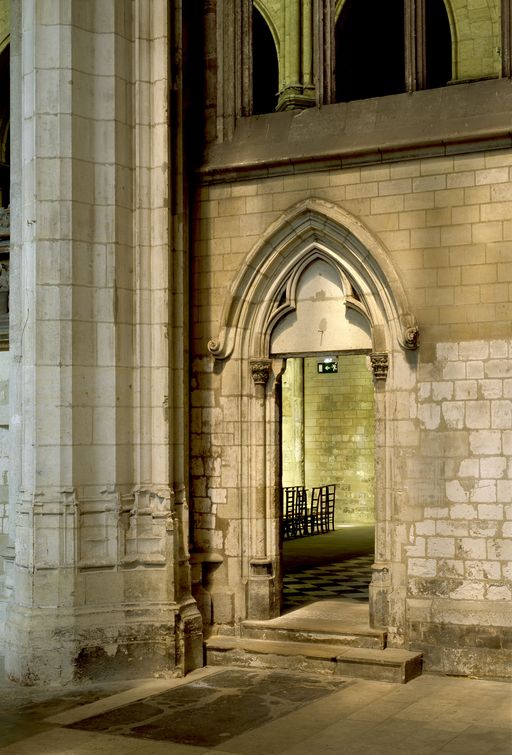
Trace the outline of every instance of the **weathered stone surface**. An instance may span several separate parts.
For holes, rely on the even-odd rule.
[[[463,44],[454,45],[456,80],[436,88],[335,104],[332,3],[322,2],[318,20],[304,14],[298,35],[296,3],[261,0],[281,44],[280,112],[251,116],[251,53],[247,31],[252,3],[208,3],[198,37],[181,34],[194,27],[187,5],[160,0],[90,4],[77,0],[45,6],[46,17],[35,3],[12,2],[11,212],[0,210],[0,253],[12,250],[9,271],[9,346],[0,356],[0,543],[4,553],[0,579],[0,616],[9,672],[23,682],[65,682],[77,674],[183,673],[202,662],[202,632],[224,631],[235,637],[245,619],[273,619],[281,609],[282,380],[289,360],[335,358],[347,369],[323,390],[308,427],[294,426],[294,438],[333,431],[313,466],[336,481],[347,518],[375,516],[376,531],[370,617],[398,649],[423,648],[428,667],[448,673],[510,674],[512,443],[512,174],[512,86],[500,35],[497,3],[459,3],[451,20]],[[0,263],[0,324],[7,325],[6,259]],[[307,660],[321,672],[334,661],[319,654]],[[276,651],[265,662],[284,665],[290,660]],[[1,111],[1,151],[8,144]],[[9,23],[2,1],[0,25]]]

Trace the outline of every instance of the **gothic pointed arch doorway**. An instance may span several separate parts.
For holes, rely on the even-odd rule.
[[[272,356],[284,358],[279,405],[280,427],[282,522],[282,613],[320,600],[341,598],[367,602],[374,542],[375,420],[375,397],[369,356],[372,348],[371,326],[357,292],[339,265],[329,262],[318,253],[296,269],[297,279],[292,312],[282,317],[272,331],[270,348]]]
[[[300,203],[273,225],[252,251],[246,264],[234,281],[222,315],[222,325],[218,338],[209,342],[209,351],[219,364],[226,401],[235,384],[239,394],[239,450],[236,474],[238,490],[240,577],[246,591],[235,613],[242,618],[264,619],[279,615],[281,605],[280,416],[277,398],[287,352],[317,352],[311,346],[321,330],[324,350],[350,349],[368,352],[375,389],[375,557],[370,588],[370,620],[373,626],[387,626],[392,578],[390,566],[392,559],[392,438],[388,437],[389,396],[412,369],[410,355],[417,347],[419,333],[398,276],[380,242],[355,217],[320,199]],[[320,277],[325,284],[325,296],[314,294]]]

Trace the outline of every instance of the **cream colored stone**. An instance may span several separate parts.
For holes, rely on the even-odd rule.
[[[28,618],[10,625],[9,647],[22,647],[36,623],[47,635],[43,645],[52,653],[49,615],[38,623],[41,607],[52,606],[61,634],[74,647],[105,630],[108,650],[124,632],[137,637],[123,599],[156,637],[160,616],[166,627],[166,657],[182,657],[181,637],[196,637],[185,616],[191,610],[188,546],[206,563],[193,566],[194,580],[219,558],[210,599],[214,617],[234,635],[260,599],[268,612],[278,610],[281,558],[277,504],[280,419],[277,382],[286,355],[353,349],[387,353],[387,377],[376,369],[370,389],[376,415],[376,555],[387,567],[391,585],[385,599],[390,639],[409,642],[405,595],[421,582],[429,622],[507,626],[499,605],[511,597],[499,579],[510,555],[503,517],[511,517],[512,375],[510,364],[511,225],[510,148],[471,152],[474,134],[463,132],[465,155],[389,159],[379,142],[376,163],[341,168],[355,142],[339,117],[339,140],[327,145],[321,130],[328,119],[368,105],[360,102],[246,119],[236,110],[246,94],[230,29],[238,20],[207,13],[205,28],[223,50],[218,59],[210,47],[204,96],[212,116],[205,128],[207,164],[191,175],[184,155],[179,60],[169,28],[179,37],[179,12],[169,25],[169,4],[157,0],[148,7],[138,0],[130,6],[84,3],[23,5],[23,46],[15,55],[13,76],[22,97],[13,116],[12,139],[22,145],[14,179],[13,237],[22,266],[13,289],[13,439],[23,466],[14,464],[12,491],[25,490],[27,496],[0,508],[2,530],[17,533],[16,599]],[[499,74],[497,5],[454,0],[454,79],[487,77]],[[292,39],[279,3],[264,0],[280,44],[281,79],[290,84],[290,63],[301,48]],[[330,311],[325,305],[326,284],[303,296],[298,281],[316,253],[337,278]],[[312,122],[318,123],[318,149],[333,152],[292,161],[289,154]],[[431,578],[458,579],[450,597],[435,596]],[[474,96],[493,82],[450,87],[454,97]],[[404,350],[404,334],[419,322],[420,350]],[[279,156],[274,123],[289,129],[290,139]],[[463,666],[476,648],[457,649]],[[388,103],[375,99],[372,112],[383,115]],[[201,109],[192,90],[191,112],[200,120]],[[244,169],[221,164],[227,154]],[[354,437],[366,435],[356,415]],[[307,224],[317,212],[319,221],[310,234]],[[328,465],[340,464],[335,446]],[[267,384],[260,382],[272,355]],[[252,135],[240,144],[238,132]],[[253,374],[251,359],[262,362]]]

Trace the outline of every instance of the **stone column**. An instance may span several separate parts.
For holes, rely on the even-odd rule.
[[[331,104],[335,98],[334,74],[335,66],[335,45],[334,40],[335,18],[335,0],[314,0],[313,7],[313,46],[314,66],[316,81],[316,105]]]
[[[13,295],[13,286],[15,281],[20,281],[20,248],[18,239],[23,235],[22,218],[12,201],[12,197],[21,195],[21,164],[16,158],[21,152],[21,100],[22,96],[21,79],[21,3],[11,3],[10,16],[11,29],[10,38],[10,121],[11,187],[9,284],[10,291],[9,308],[9,340],[10,358],[9,381],[9,456],[7,524],[8,540],[0,555],[3,559],[4,579],[4,599],[11,600],[13,595],[14,575],[13,571],[15,554],[14,541],[15,537],[17,492],[20,487],[20,482],[22,427],[19,411],[19,397],[21,386],[21,378],[20,367],[21,363],[20,344],[14,344],[13,333],[21,333],[23,318],[23,310],[18,296]],[[0,625],[0,636],[5,637],[5,632]]]
[[[7,611],[6,662],[8,673],[22,682],[62,682],[99,675],[136,676],[187,668],[183,653],[192,653],[200,664],[200,629],[185,627],[182,617],[193,604],[176,562],[183,553],[183,528],[177,515],[169,446],[175,427],[184,422],[184,406],[170,374],[183,374],[183,322],[176,322],[169,306],[168,288],[183,264],[182,256],[169,267],[169,134],[168,125],[169,57],[169,4],[164,0],[107,3],[74,1],[50,4],[43,15],[36,0],[14,3],[22,39],[17,120],[21,128],[21,142],[14,169],[20,187],[13,199],[15,240],[19,261],[12,287],[17,309],[13,333],[13,350],[17,363],[13,419],[22,429],[15,436],[16,523],[13,601]],[[188,649],[182,634],[187,631],[196,638]],[[176,480],[183,485],[183,467]]]
[[[270,359],[251,359],[250,366],[254,387],[254,397],[252,403],[251,422],[252,444],[253,453],[251,461],[251,552],[248,591],[248,618],[265,619],[271,616],[273,577],[272,559],[268,557],[267,550],[267,485],[266,472],[267,466],[266,419],[266,388],[270,373],[272,363]]]
[[[282,50],[281,66],[284,75],[278,101],[277,110],[282,110],[309,107],[315,105],[316,101],[315,87],[313,81],[313,33],[312,0],[285,0],[284,7],[284,42]]]
[[[204,43],[209,67],[215,71],[215,76],[209,71],[209,75],[205,76],[205,92],[207,109],[216,108],[217,120],[215,127],[216,137],[221,140],[232,138],[237,118],[251,114],[252,110],[252,0],[209,0],[202,11],[204,27]],[[214,129],[211,124],[207,131],[207,139],[214,139]],[[212,85],[212,81],[216,81],[215,92]],[[207,117],[211,117],[207,110]]]
[[[387,440],[386,383],[389,361],[387,353],[371,353],[370,359],[374,380],[375,394],[375,479],[379,481],[379,486],[375,491],[375,562],[372,566],[372,579],[369,589],[369,601],[370,627],[386,627],[388,623],[388,595],[390,587],[390,574],[387,549],[388,541],[388,522],[387,489],[386,450]]]
[[[405,0],[405,50],[406,62],[405,69],[406,77],[406,91],[414,91],[424,89],[426,85],[425,34],[425,0]]]

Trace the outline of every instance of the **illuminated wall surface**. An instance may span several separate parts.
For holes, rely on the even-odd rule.
[[[307,488],[335,483],[337,487],[336,494],[335,522],[374,522],[374,440],[375,428],[374,387],[366,355],[342,355],[337,359],[339,372],[332,374],[320,374],[317,365],[323,360],[321,356],[304,358],[304,373],[303,394],[298,399],[293,390],[292,379],[287,378],[288,368],[283,377],[283,485],[305,484]],[[290,404],[293,400],[301,402],[301,410],[293,415]],[[295,447],[289,439],[297,436]],[[303,426],[299,421],[303,411]],[[302,480],[302,466],[305,473]]]
[[[0,0],[0,75],[5,93],[10,66],[11,96],[0,101],[0,158],[2,210],[0,216],[0,630],[8,674],[26,683],[185,672],[203,663],[203,636],[210,631],[237,634],[244,619],[265,619],[280,612],[281,558],[279,489],[289,479],[338,485],[337,522],[376,520],[375,559],[368,609],[375,626],[386,626],[390,645],[424,650],[427,668],[445,673],[500,676],[511,675],[512,587],[512,164],[511,3],[504,0],[431,0],[423,16],[410,17],[411,2],[220,0],[197,5],[169,0],[30,2]],[[317,353],[338,355],[339,373],[315,373]],[[302,355],[307,355],[302,378],[293,357]]]

